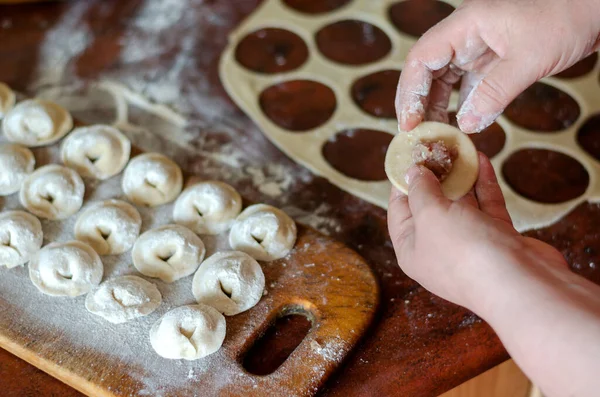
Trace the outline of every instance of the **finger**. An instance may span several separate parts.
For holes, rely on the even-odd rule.
[[[535,68],[524,68],[521,62],[510,60],[500,60],[490,72],[479,81],[471,91],[458,112],[457,118],[460,129],[468,133],[480,132],[492,124],[513,99],[537,80],[534,73],[528,71]]]
[[[448,123],[448,115],[447,111],[454,84],[459,80],[463,72],[452,65],[449,66],[440,71],[433,73],[434,80],[432,84],[426,116],[426,120]]]
[[[503,194],[497,180],[495,172],[492,165],[487,157],[483,154],[479,152],[479,160],[480,166],[479,175],[475,185],[475,192],[481,211],[487,214],[493,218],[502,220],[512,225],[511,219],[507,209]]]
[[[479,208],[479,207],[475,193],[474,189],[470,191],[464,196],[458,200],[457,199],[457,203],[459,203],[470,206],[474,208]]]
[[[410,249],[411,242],[410,237],[413,233],[414,229],[414,225],[411,212],[408,203],[408,196],[400,192],[396,188],[392,187],[389,201],[388,212],[388,228],[393,245],[398,257],[400,253]]]
[[[443,195],[439,181],[429,169],[419,166],[414,166],[407,172],[407,182],[409,186],[408,203],[413,217],[417,216],[426,208],[430,207],[446,208],[450,205],[450,201]]]
[[[461,34],[452,28],[451,16],[425,33],[412,48],[407,57],[399,81],[395,103],[400,129],[406,131],[410,131],[424,119],[433,80],[433,72],[448,66],[454,54],[452,43],[448,36],[448,32],[455,34]]]

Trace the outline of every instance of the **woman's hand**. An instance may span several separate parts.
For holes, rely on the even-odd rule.
[[[389,229],[399,264],[406,274],[437,295],[472,310],[492,326],[513,358],[529,377],[549,396],[596,396],[600,387],[600,381],[596,369],[600,364],[600,287],[569,271],[565,260],[558,251],[546,243],[519,235],[513,227],[491,164],[485,156],[480,153],[480,174],[473,191],[454,203],[443,196],[439,182],[428,169],[413,167],[409,172],[409,192],[408,197],[393,189],[388,212]]]
[[[498,280],[497,274],[501,272],[506,274],[519,270],[522,255],[543,259],[553,266],[568,268],[565,260],[556,249],[539,241],[521,236],[513,227],[493,167],[485,155],[479,154],[480,172],[474,188],[468,195],[454,202],[444,197],[438,180],[427,168],[414,166],[408,173],[409,191],[408,197],[393,188],[388,211],[388,226],[399,264],[405,273],[430,291],[450,301],[474,310],[474,304],[481,303],[481,287],[485,290],[488,284]]]
[[[453,84],[463,77],[457,117],[460,129],[468,133],[479,132],[489,126],[513,99],[529,86],[543,77],[561,72],[597,49],[600,43],[600,0],[466,0],[454,13],[424,34],[410,51],[401,74],[396,100],[396,107],[400,129],[408,131],[417,126],[423,119],[447,122],[447,108]]]

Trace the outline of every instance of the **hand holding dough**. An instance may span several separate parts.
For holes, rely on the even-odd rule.
[[[32,282],[42,293],[53,296],[67,296],[74,297],[85,294],[100,283],[103,275],[103,265],[97,253],[88,245],[78,241],[70,241],[63,243],[53,243],[49,244],[39,251],[31,260],[29,264],[29,275]]]
[[[69,134],[62,144],[61,151],[61,157],[64,164],[69,167],[77,171],[81,176],[105,180],[121,172],[129,159],[131,145],[129,140],[118,130],[112,127],[105,125],[95,125],[93,126],[77,128]]]
[[[30,147],[42,146],[51,144],[60,139],[72,129],[73,125],[73,121],[70,113],[57,104],[45,100],[31,99],[19,103],[11,110],[5,114],[2,125],[4,134],[8,140],[17,143]]]
[[[31,257],[39,251],[43,241],[43,234],[40,221],[32,215],[23,211],[9,211],[0,214],[0,267],[4,266],[10,268],[22,265],[29,261]]]
[[[175,202],[173,213],[173,218],[176,223],[187,227],[198,234],[206,234],[215,235],[229,230],[234,220],[240,213],[242,206],[242,200],[238,192],[232,187],[226,183],[215,181],[206,181],[191,186],[185,189]]]
[[[272,206],[261,204],[257,204],[246,208],[237,218],[231,229],[229,237],[230,246],[235,250],[238,250],[246,253],[258,260],[269,261],[275,260],[286,256],[295,244],[297,231],[295,222],[284,212]]]
[[[158,153],[147,153],[135,157],[131,160],[126,168],[123,176],[122,185],[123,190],[128,199],[136,205],[153,207],[173,201],[178,196],[181,191],[183,183],[182,171],[177,164],[167,157]]]
[[[226,324],[224,316],[215,309],[207,305],[200,304],[179,307],[168,312],[154,324],[150,332],[150,342],[155,351],[164,358],[194,360],[210,355],[220,349],[224,340],[226,332]]]
[[[111,199],[92,204],[79,215],[74,228],[76,239],[90,245],[99,255],[109,255],[120,254],[125,252],[132,248],[139,235],[142,222],[141,216],[135,207],[123,201]]]
[[[237,251],[229,251],[216,253],[203,262],[193,278],[192,288],[193,294],[197,302],[212,306],[229,317],[245,311],[256,305],[262,297],[265,283],[265,278],[262,270],[258,262],[245,253]]]
[[[10,195],[19,191],[23,182],[27,176],[33,172],[35,165],[35,159],[33,153],[25,147],[14,144],[0,144],[0,196]]]
[[[15,93],[11,90],[9,86],[1,82],[0,83],[0,121],[4,116],[4,115],[14,107],[16,101],[16,97]]]
[[[134,245],[132,253],[133,263],[139,272],[149,277],[159,278],[165,282],[171,283],[183,277],[189,276],[196,270],[204,258],[205,254],[205,246],[201,239],[189,229],[179,225],[165,225],[145,232],[141,235]]]
[[[148,315],[157,309],[163,299],[156,285],[132,274],[111,279],[101,284],[89,293],[86,297],[85,305],[87,310],[92,313],[100,316],[112,323],[118,324],[123,323],[136,318]]]
[[[406,173],[414,163],[413,152],[416,146],[425,142],[443,142],[447,148],[455,148],[457,153],[450,171],[441,183],[441,187],[445,196],[452,200],[457,200],[470,191],[476,181],[478,175],[479,165],[477,150],[468,136],[457,128],[446,124],[435,122],[423,122],[413,130],[409,132],[399,132],[390,143],[386,156],[385,165],[386,174],[394,186],[404,193],[408,194],[408,185],[405,179]]]
[[[77,212],[81,207],[83,202],[85,187],[82,179],[76,172],[66,167],[52,164],[41,167],[28,176],[23,183],[20,193],[20,202],[28,211],[39,217],[52,220],[65,219]]]

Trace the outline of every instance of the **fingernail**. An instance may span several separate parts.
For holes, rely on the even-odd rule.
[[[421,174],[421,170],[419,166],[413,165],[407,172],[405,176],[405,182],[410,186],[413,181]]]
[[[482,122],[481,118],[476,116],[470,113],[457,114],[457,120],[459,127],[463,132],[468,133],[479,132],[483,129],[480,129],[481,123]]]

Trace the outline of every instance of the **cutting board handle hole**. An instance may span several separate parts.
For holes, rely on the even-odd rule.
[[[275,321],[252,345],[242,357],[242,364],[245,370],[254,375],[267,375],[275,372],[301,343],[309,333],[312,327],[312,314],[303,310],[284,310],[275,320]]]

